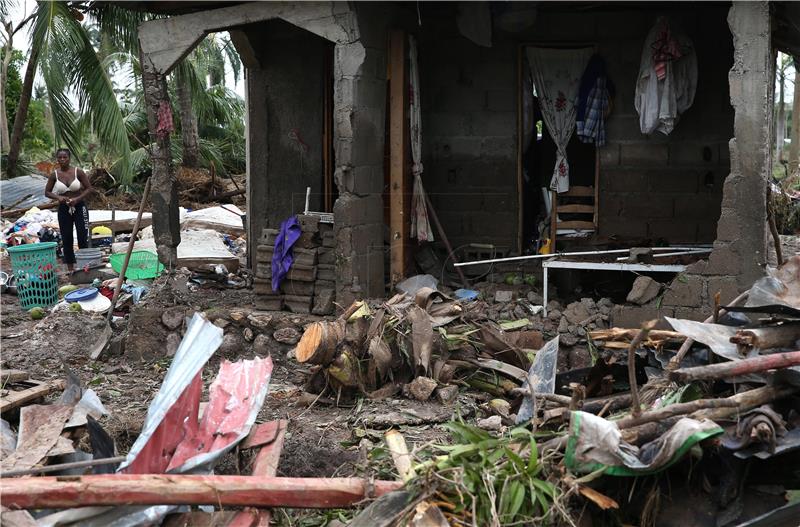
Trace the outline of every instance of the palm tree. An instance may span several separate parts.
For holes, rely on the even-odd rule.
[[[230,67],[237,83],[241,70],[241,63],[238,55],[229,39],[216,34],[210,34],[179,64],[174,76],[174,89],[179,108],[183,152],[182,157],[182,165],[189,167],[198,167],[200,159],[200,139],[198,127],[198,116],[194,113],[204,113],[207,121],[213,111],[211,109],[219,102],[212,99],[213,95],[229,96],[229,93],[220,93],[219,87],[224,87],[226,65]],[[222,119],[226,125],[235,124],[233,121],[240,116],[234,108],[232,112],[224,112]]]
[[[148,15],[118,8],[112,4],[89,4],[82,2],[39,1],[34,16],[29,58],[19,105],[10,139],[7,171],[9,175],[15,175],[20,152],[22,134],[33,87],[33,80],[37,71],[42,75],[47,93],[56,136],[56,143],[62,143],[75,152],[80,152],[82,126],[78,116],[85,116],[84,123],[98,140],[101,149],[114,154],[125,161],[119,165],[119,176],[126,181],[132,177],[129,161],[130,147],[122,112],[117,102],[113,84],[83,25],[84,12],[91,12],[97,19],[100,29],[116,46],[129,46],[132,50],[136,44],[136,27]],[[71,93],[77,95],[78,111],[77,116],[68,97]]]

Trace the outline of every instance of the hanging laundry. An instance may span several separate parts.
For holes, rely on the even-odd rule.
[[[615,94],[615,88],[613,82],[607,77],[605,60],[600,56],[596,54],[591,57],[581,80],[578,97],[576,124],[576,131],[579,139],[585,143],[595,143],[597,147],[606,145],[605,120],[610,110],[611,101]]]
[[[550,184],[551,189],[561,193],[569,191],[569,166],[566,149],[575,128],[577,109],[576,105],[582,73],[585,69],[592,52],[592,48],[564,49],[528,47],[526,50],[533,79],[539,98],[544,124],[556,144],[556,161]]]
[[[680,116],[692,105],[696,91],[698,74],[696,53],[692,41],[684,34],[673,31],[665,17],[660,17],[646,38],[641,58],[640,67],[635,96],[635,106],[640,118],[640,129],[643,134],[651,134],[658,131],[666,135],[670,134],[676,125]]]
[[[281,283],[289,271],[294,261],[293,254],[293,246],[302,234],[301,228],[296,217],[294,215],[281,222],[280,229],[275,241],[274,250],[271,264],[272,276],[272,290],[278,292]]]

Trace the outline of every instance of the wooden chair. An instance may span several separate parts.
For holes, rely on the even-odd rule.
[[[557,193],[551,190],[551,252],[557,252],[558,229],[577,229],[588,231],[597,232],[598,224],[598,192],[597,179],[594,186],[573,186],[565,193]],[[560,217],[567,214],[571,217],[566,220]]]

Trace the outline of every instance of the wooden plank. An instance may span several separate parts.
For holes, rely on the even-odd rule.
[[[256,430],[252,440],[248,444],[259,442],[262,446],[257,455],[253,465],[252,476],[276,476],[288,423],[287,419],[261,424]],[[239,513],[231,522],[228,527],[269,527],[271,519],[271,510],[247,508]]]
[[[324,172],[323,181],[324,185],[323,208],[324,212],[333,212],[333,193],[334,187],[333,172],[333,64],[334,46],[326,43],[326,48],[324,54],[324,63],[323,84],[324,88],[323,101],[323,166]]]
[[[523,152],[523,139],[524,135],[523,124],[523,92],[525,84],[523,80],[524,71],[523,66],[524,46],[517,46],[517,150],[517,205],[518,209],[517,220],[517,248],[518,254],[523,254],[524,218],[523,219],[524,193],[523,170],[522,166]]]
[[[29,379],[29,373],[25,371],[21,370],[13,369],[0,369],[0,383],[4,386],[9,383],[12,383]]]
[[[21,406],[29,402],[45,396],[54,391],[59,390],[63,390],[65,386],[65,380],[58,380],[46,382],[40,381],[28,380],[27,382],[35,385],[27,389],[19,391],[12,391],[0,398],[0,413],[2,413]]]
[[[600,165],[600,161],[599,150],[595,144],[595,157],[594,192],[594,201],[593,206],[594,210],[593,221],[595,228],[595,230],[598,230],[599,220],[599,185]]]
[[[562,213],[582,213],[595,214],[595,207],[592,205],[568,204],[566,205],[559,205],[557,208],[557,212]]]
[[[152,505],[215,505],[219,507],[253,506],[260,507],[322,508],[350,507],[369,497],[377,497],[401,488],[402,482],[377,480],[373,481],[356,478],[292,478],[253,476],[222,476],[146,474],[114,474],[68,477],[62,476],[48,477],[14,478],[3,481],[3,505],[13,509],[67,508],[91,506]]]
[[[588,186],[571,186],[567,192],[561,193],[560,192],[559,196],[578,197],[595,197],[595,192],[594,187]]]
[[[590,221],[565,221],[557,223],[557,229],[573,229],[594,230],[594,223]]]
[[[409,135],[408,112],[408,79],[406,67],[406,33],[401,30],[392,30],[389,36],[389,127],[390,157],[389,172],[390,177],[389,200],[390,205],[389,218],[391,235],[390,240],[390,278],[393,285],[405,278],[410,224],[410,217],[406,217],[405,212],[408,208],[410,199],[405,190],[408,185],[408,149]]]

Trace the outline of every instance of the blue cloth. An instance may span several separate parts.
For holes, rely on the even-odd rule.
[[[576,123],[577,134],[580,140],[585,143],[594,143],[598,146],[604,146],[606,142],[605,126],[604,115],[608,108],[608,94],[606,88],[606,79],[603,77],[597,77],[595,86],[590,92],[587,98],[584,112],[583,119],[579,117]]]
[[[591,57],[582,77],[579,89],[576,117],[576,132],[580,140],[585,143],[594,143],[598,146],[605,146],[605,114],[609,107],[610,99],[615,95],[615,87],[607,75],[605,60],[600,56],[596,54]]]
[[[282,222],[277,236],[275,242],[271,268],[272,272],[272,288],[274,292],[278,291],[281,283],[289,271],[293,263],[293,246],[299,238],[301,234],[301,228],[295,216],[292,216]]]

